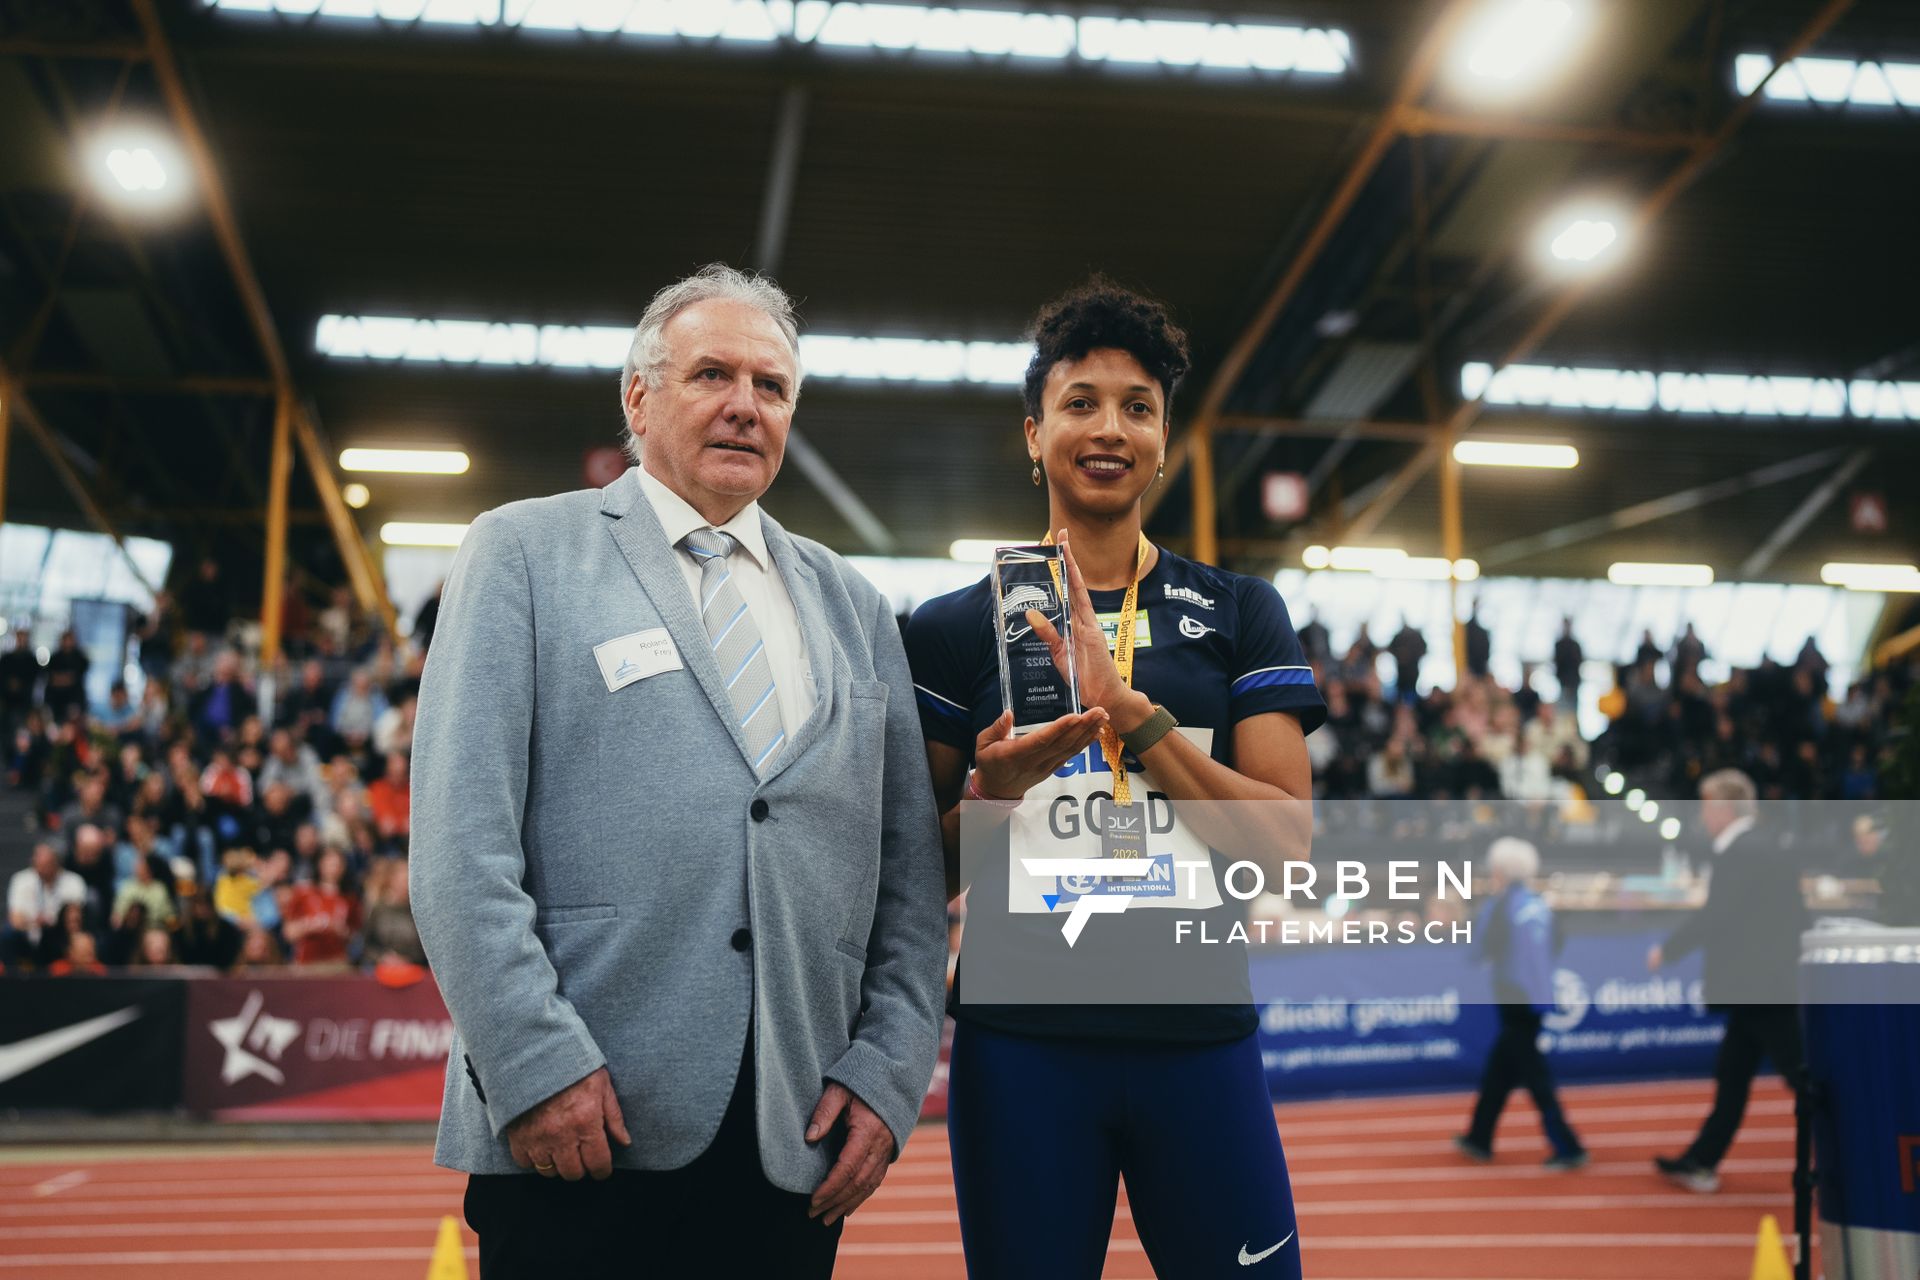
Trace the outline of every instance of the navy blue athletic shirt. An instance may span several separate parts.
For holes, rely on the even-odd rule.
[[[1272,583],[1187,560],[1162,548],[1137,597],[1141,621],[1134,654],[1133,686],[1170,711],[1183,727],[1211,729],[1213,758],[1232,766],[1232,726],[1248,716],[1277,711],[1293,714],[1308,733],[1325,721],[1326,711],[1281,598]],[[991,584],[984,578],[974,585],[924,603],[910,617],[905,635],[924,735],[971,755],[978,734],[1002,714]],[[1124,1005],[1022,1006],[955,1003],[954,1014],[1005,1031],[1043,1035],[1194,1042],[1234,1039],[1255,1029],[1251,1004],[1176,1006]],[[1152,962],[1153,948],[1167,945],[1176,909],[1153,909],[1096,918],[1076,946],[1076,959],[1119,966]],[[1046,915],[1010,915],[1004,877],[971,886],[966,939],[980,945],[1059,948],[1059,920]],[[1220,938],[1244,913],[1241,903],[1227,896],[1219,908],[1186,912]],[[1109,626],[1124,604],[1125,590],[1090,591],[1092,606]],[[1219,961],[1245,969],[1245,952],[1236,946],[1218,946]],[[1225,862],[1215,854],[1216,882]]]

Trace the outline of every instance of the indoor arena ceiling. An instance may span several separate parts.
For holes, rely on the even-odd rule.
[[[260,14],[180,0],[153,5],[203,126],[301,399],[332,445],[456,445],[474,458],[462,477],[375,477],[360,522],[466,519],[500,502],[582,486],[584,454],[617,438],[616,382],[610,370],[330,359],[315,349],[323,315],[628,326],[657,287],[709,260],[772,266],[814,334],[1016,343],[1038,303],[1096,270],[1159,295],[1193,334],[1197,368],[1174,406],[1177,437],[1369,146],[1447,4],[1406,0],[1023,7],[1087,21],[1116,17],[1279,25],[1339,33],[1339,69],[1235,70],[1136,60],[956,55],[804,42],[640,37],[408,19],[423,6],[484,11],[499,0],[362,0],[389,18],[341,19],[339,0],[251,0]],[[1424,556],[1441,551],[1435,472],[1398,476],[1463,398],[1462,365],[1502,360],[1566,288],[1539,264],[1535,226],[1571,197],[1632,209],[1698,155],[1699,170],[1525,359],[1534,366],[1756,377],[1757,411],[1730,382],[1698,383],[1712,408],[1662,396],[1652,412],[1550,404],[1489,406],[1465,435],[1574,443],[1582,462],[1573,472],[1466,471],[1463,548],[1490,572],[1593,576],[1618,559],[1672,559],[1676,543],[1724,577],[1812,581],[1825,560],[1914,560],[1920,512],[1906,497],[1920,452],[1920,342],[1911,295],[1920,276],[1920,106],[1764,100],[1718,148],[1702,145],[1737,108],[1735,58],[1783,51],[1829,7],[1813,0],[1621,0],[1595,6],[1594,28],[1563,75],[1503,105],[1471,99],[1443,74],[1412,103],[1422,127],[1385,141],[1325,242],[1221,393],[1212,435],[1221,559],[1267,571],[1350,532]],[[270,373],[199,200],[160,220],[102,211],[81,158],[102,120],[167,122],[135,0],[0,0],[0,351],[91,496],[122,531],[170,537],[184,547],[259,547],[273,405],[246,388]],[[952,539],[1035,533],[1043,512],[1027,479],[1017,388],[1003,384],[819,379],[809,382],[795,425],[902,554],[942,555]],[[1864,0],[1842,11],[1810,52],[1890,64],[1920,64],[1920,9],[1899,0]],[[855,553],[874,541],[821,486],[790,464],[767,503],[789,527]],[[17,427],[8,471],[7,518],[84,527],[88,517]],[[1910,409],[1781,416],[1766,378],[1907,384]],[[320,577],[337,574],[314,490],[302,479],[293,487],[293,557]],[[1275,524],[1261,508],[1261,478],[1276,469],[1312,477],[1306,521]],[[1193,532],[1184,471],[1155,508],[1153,530],[1178,545]],[[1851,496],[1889,498],[1886,533],[1854,532]]]

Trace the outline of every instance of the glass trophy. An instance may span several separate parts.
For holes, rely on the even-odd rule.
[[[1062,589],[1065,580],[1059,547],[1048,545],[999,547],[995,550],[990,572],[998,621],[998,650],[1003,704],[1013,712],[1013,733],[1020,734],[1080,710],[1072,665],[1072,648],[1068,645],[1068,670],[1063,673],[1055,666],[1049,647],[1031,626],[1026,611],[1037,610],[1070,643],[1071,635],[1067,604]]]

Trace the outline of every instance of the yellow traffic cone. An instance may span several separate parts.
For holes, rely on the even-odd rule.
[[[441,1219],[436,1243],[431,1258],[426,1280],[470,1280],[458,1220],[450,1215]]]
[[[1764,1217],[1759,1229],[1749,1280],[1793,1280],[1792,1265],[1782,1240],[1776,1218],[1770,1214]],[[439,1280],[437,1274],[429,1280]]]

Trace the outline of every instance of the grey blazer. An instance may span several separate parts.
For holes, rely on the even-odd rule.
[[[805,1144],[803,1130],[826,1080],[840,1081],[876,1111],[904,1149],[934,1067],[942,1015],[946,937],[941,843],[909,673],[895,621],[884,598],[837,555],[763,517],[767,547],[796,608],[815,680],[817,706],[763,779],[751,767],[706,633],[658,520],[631,475],[604,488],[521,502],[487,512],[472,525],[453,565],[421,687],[413,753],[411,894],[419,932],[455,1025],[436,1150],[437,1163],[475,1173],[516,1173],[503,1132],[512,1118],[606,1064],[634,1143],[614,1156],[619,1167],[668,1170],[691,1162],[715,1137],[753,1030],[760,1153],[770,1181],[789,1191],[810,1191],[831,1167],[832,1143]],[[664,627],[684,665],[610,690],[592,651],[606,640]]]

